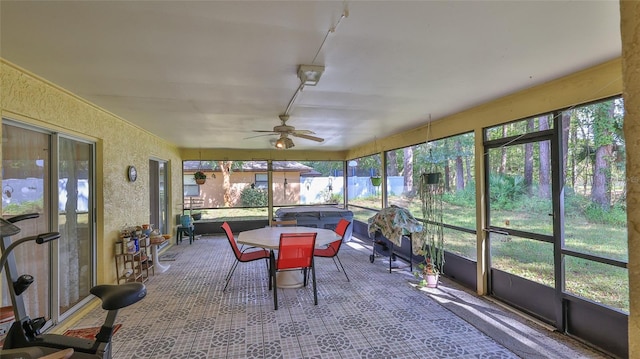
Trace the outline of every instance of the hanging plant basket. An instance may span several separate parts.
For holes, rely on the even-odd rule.
[[[422,174],[423,178],[423,182],[427,184],[437,184],[440,182],[441,174],[440,172],[436,172],[432,173],[424,173]]]
[[[377,176],[375,176],[370,178],[372,185],[377,187],[381,185],[381,177]]]
[[[198,185],[201,185],[205,183],[206,181],[206,176],[204,172],[200,171],[194,173],[194,177],[195,181]]]

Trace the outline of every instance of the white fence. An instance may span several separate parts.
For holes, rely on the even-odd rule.
[[[331,194],[336,195],[342,195],[344,187],[344,177],[334,177],[305,177],[301,178],[300,200],[300,204],[326,203]],[[349,188],[348,199],[375,196],[380,194],[381,186],[373,186],[369,177],[348,177],[348,184]],[[387,190],[389,195],[401,195],[404,191],[404,178],[400,176],[387,177]]]

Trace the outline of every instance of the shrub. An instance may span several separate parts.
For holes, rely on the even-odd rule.
[[[443,200],[448,203],[455,205],[466,207],[474,207],[476,201],[475,194],[475,182],[473,181],[466,184],[464,189],[460,191],[455,190],[451,192],[447,192],[443,194]]]
[[[590,205],[585,208],[584,214],[588,221],[592,223],[602,224],[616,226],[627,226],[627,215],[624,206],[619,204],[614,206],[609,209],[604,209],[599,205],[595,203],[591,203]]]
[[[248,187],[243,190],[241,194],[241,198],[242,206],[247,207],[263,207],[267,206],[268,202],[268,194],[266,190],[256,188],[252,188]]]
[[[327,202],[327,203],[334,204],[339,204],[343,203],[344,198],[342,194],[331,193],[328,201]]]
[[[565,202],[564,200],[565,217],[570,218],[579,218],[583,216],[587,207],[589,207],[591,200],[587,197],[577,194],[568,186],[565,190]]]
[[[501,209],[510,210],[516,208],[518,208],[521,203],[522,198],[526,192],[523,178],[520,176],[512,176],[501,174],[492,174],[490,177],[490,192],[492,207],[494,209]]]

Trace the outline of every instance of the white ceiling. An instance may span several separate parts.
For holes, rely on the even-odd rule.
[[[269,130],[279,123],[278,115],[284,112],[300,83],[296,73],[299,64],[325,65],[325,71],[317,87],[306,87],[291,107],[289,125],[309,130],[326,139],[322,144],[294,137],[296,149],[339,150],[348,148],[426,124],[430,116],[434,120],[505,95],[621,56],[618,1],[193,1],[0,1],[0,56],[181,147],[269,149],[271,136],[243,139],[257,134],[252,129]],[[349,16],[341,18],[347,8]]]

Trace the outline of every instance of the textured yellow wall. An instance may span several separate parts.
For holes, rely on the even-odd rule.
[[[113,250],[119,229],[124,225],[148,223],[150,214],[149,205],[148,162],[150,158],[169,160],[170,185],[172,194],[169,221],[172,226],[174,215],[180,213],[177,204],[181,203],[182,188],[181,169],[182,165],[179,150],[173,145],[91,104],[64,90],[12,65],[0,59],[0,108],[2,117],[16,120],[52,130],[73,135],[96,142],[97,160],[96,167],[97,179],[96,183],[98,263],[98,283],[115,283],[116,275],[113,262]],[[127,181],[126,170],[129,165],[135,165],[139,173],[138,180],[132,183]]]
[[[627,166],[628,190],[627,197],[629,266],[628,270],[630,287],[630,311],[628,327],[629,347],[629,358],[640,358],[640,141],[640,80],[640,1],[620,1],[621,21],[623,78],[624,84],[625,115],[624,128],[626,143]]]

